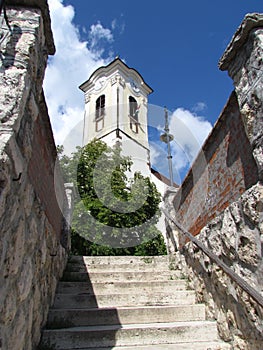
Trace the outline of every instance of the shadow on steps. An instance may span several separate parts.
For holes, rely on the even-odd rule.
[[[47,323],[43,331],[40,343],[37,350],[56,350],[61,349],[65,350],[74,349],[75,344],[77,349],[93,347],[97,345],[101,327],[106,324],[112,325],[107,331],[101,342],[107,344],[107,350],[112,349],[116,344],[116,333],[122,327],[119,318],[117,309],[113,307],[100,308],[96,297],[87,266],[82,256],[73,256],[69,258],[68,263],[62,278],[57,287],[54,303],[49,311]],[[85,333],[90,333],[86,340]],[[86,332],[89,328],[90,332]]]

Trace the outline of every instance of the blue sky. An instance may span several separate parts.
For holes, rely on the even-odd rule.
[[[181,181],[196,153],[217,119],[233,88],[232,81],[225,72],[219,71],[217,64],[227,45],[246,14],[250,12],[263,12],[263,0],[179,1],[166,0],[160,1],[127,1],[123,0],[99,1],[73,0],[49,0],[54,35],[57,53],[49,62],[44,87],[55,137],[57,143],[62,144],[76,123],[82,121],[84,104],[82,93],[77,87],[87,79],[94,69],[107,63],[117,55],[124,59],[127,65],[138,70],[154,91],[149,97],[149,103],[156,106],[154,120],[149,121],[150,125],[157,127],[163,123],[163,107],[167,106],[170,112],[170,126],[178,141],[173,147],[173,159],[177,182]],[[162,146],[157,142],[152,146],[153,164],[161,171],[167,173],[167,165],[164,161],[160,166],[160,159],[164,159]],[[53,97],[56,90],[56,99]]]

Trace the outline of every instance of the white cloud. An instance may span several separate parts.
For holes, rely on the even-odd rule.
[[[90,43],[89,44],[91,50],[97,57],[102,56],[105,50],[104,47],[106,42],[110,43],[113,42],[113,36],[111,32],[112,31],[108,29],[103,27],[99,21],[97,24],[93,24],[90,29],[89,36]]]
[[[116,18],[112,20],[111,25],[112,30],[114,30],[118,31],[118,34],[121,35],[124,33],[125,27],[125,22],[123,20],[124,15],[122,13],[118,19]]]
[[[113,36],[110,30],[105,28],[100,24],[92,25],[88,35],[91,42],[81,41],[79,30],[73,23],[74,13],[74,8],[71,6],[63,6],[63,0],[48,0],[50,11],[52,27],[56,49],[56,55],[50,58],[46,72],[44,83],[44,89],[56,143],[63,144],[65,138],[71,130],[78,122],[84,118],[84,102],[83,93],[78,88],[79,85],[89,78],[92,72],[100,66],[108,64],[111,58],[106,59],[102,59],[97,50],[96,41],[113,42]]]
[[[174,159],[174,163],[177,168],[182,169],[188,166],[193,162],[197,155],[203,143],[212,129],[212,125],[206,120],[202,117],[194,115],[189,111],[182,108],[178,108],[172,115],[170,121],[170,131],[174,136],[174,140],[171,144],[172,151]]]
[[[117,23],[117,19],[116,18],[111,22],[111,26],[113,30],[116,28]]]
[[[158,149],[156,144],[154,142],[150,142],[150,160],[152,165],[155,165],[159,163],[159,160],[162,155],[161,149],[160,148]]]
[[[206,103],[202,102],[198,102],[193,106],[192,111],[196,113],[201,112],[205,110],[206,110],[207,106]]]
[[[92,25],[90,31],[90,37],[92,40],[91,46],[92,46],[97,43],[98,40],[104,39],[110,42],[114,41],[113,40],[113,36],[110,30],[106,28],[103,27],[99,21],[96,25]]]

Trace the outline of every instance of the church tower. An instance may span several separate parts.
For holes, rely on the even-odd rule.
[[[139,171],[145,176],[149,176],[150,172],[150,155],[148,139],[147,122],[147,112],[148,96],[153,90],[145,82],[140,74],[134,69],[127,66],[121,59],[117,57],[109,65],[98,68],[90,77],[87,81],[82,84],[79,88],[85,93],[85,117],[83,137],[83,146],[95,138],[100,139],[112,147],[118,142],[121,146],[123,155],[130,155],[134,164],[131,171]]]

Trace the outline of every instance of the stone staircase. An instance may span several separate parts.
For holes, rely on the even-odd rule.
[[[173,349],[180,350],[221,350],[230,349],[229,345],[219,340],[217,332],[216,322],[206,320],[204,305],[195,303],[194,291],[187,289],[187,281],[178,277],[175,271],[169,270],[168,256],[152,257],[88,257],[72,256],[69,260],[65,273],[57,288],[54,304],[50,310],[46,327],[43,332],[39,350],[65,349],[98,350],[118,349],[123,350]]]

